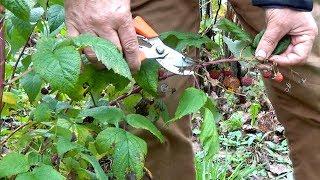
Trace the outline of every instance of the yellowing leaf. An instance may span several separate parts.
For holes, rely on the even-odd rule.
[[[17,104],[17,100],[16,96],[12,93],[10,92],[4,92],[3,95],[3,102],[8,104],[15,105]]]

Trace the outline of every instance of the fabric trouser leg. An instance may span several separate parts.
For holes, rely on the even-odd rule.
[[[140,137],[147,141],[148,147],[148,154],[146,160],[146,168],[152,173],[153,179],[174,180],[184,179],[185,180],[191,180],[195,179],[194,155],[190,138],[192,135],[190,118],[186,118],[168,126],[164,125],[162,120],[157,121],[157,125],[165,137],[165,142],[162,144],[148,132],[144,131],[140,131],[134,132]],[[199,13],[198,0],[131,0],[133,16],[142,16],[158,33],[174,30],[188,32],[197,32],[199,27]],[[169,86],[169,90],[164,98],[170,114],[173,115],[176,109],[180,96],[184,89],[192,85],[192,79],[180,76],[177,76],[160,83],[165,83]]]
[[[294,175],[297,180],[315,180],[320,178],[320,144],[318,140],[320,139],[320,42],[319,35],[313,47],[312,54],[305,65],[292,67],[279,67],[280,71],[285,77],[285,82],[280,84],[272,80],[266,80],[265,83],[269,97],[275,109],[279,120],[285,128],[285,133],[289,143],[290,151],[290,157],[293,162],[294,171]],[[266,26],[262,9],[251,6],[249,0],[230,0],[244,27],[253,33],[256,33]],[[316,3],[313,14],[319,26],[320,26],[320,6]],[[287,89],[289,85],[291,88]],[[287,92],[284,90],[290,90]]]

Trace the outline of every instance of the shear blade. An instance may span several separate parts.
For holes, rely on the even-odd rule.
[[[180,75],[192,75],[195,73],[187,68],[191,66],[192,65],[187,65],[180,63],[175,63],[181,61],[177,61],[173,62],[174,59],[170,58],[172,59],[168,59],[168,57],[167,57],[163,59],[156,59],[161,66],[167,70],[175,74]],[[171,60],[172,60],[173,63],[170,63]],[[181,56],[180,58],[182,58]]]
[[[153,48],[159,48],[163,50],[163,54],[165,54],[167,55],[163,57],[165,58],[158,58],[156,59],[159,63],[161,65],[166,69],[171,72],[175,74],[182,75],[192,75],[195,73],[189,68],[195,63],[193,63],[191,58],[188,58],[183,55],[175,50],[167,46],[158,38],[155,38],[150,40],[151,44],[153,44]]]
[[[144,53],[145,57],[148,59],[156,59],[157,61],[162,67],[171,72],[178,75],[191,75],[195,73],[189,68],[193,65],[192,59],[186,57],[180,53],[173,49],[167,46],[157,37],[156,38],[148,39],[147,44],[147,46],[145,43],[139,42],[140,45],[139,50]]]

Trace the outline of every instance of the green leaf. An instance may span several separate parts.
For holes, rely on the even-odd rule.
[[[137,105],[142,99],[142,95],[140,94],[135,94],[131,95],[123,100],[123,104],[126,112],[131,113],[137,112],[136,111],[135,107],[137,106]]]
[[[27,55],[26,57],[21,60],[21,62],[23,66],[23,70],[26,71],[29,67],[31,63],[31,55]]]
[[[29,169],[29,165],[27,157],[23,155],[13,152],[3,157],[0,161],[0,178],[8,177],[21,173],[27,172]]]
[[[51,180],[62,180],[67,179],[64,177],[52,167],[48,165],[41,165],[41,166],[36,168],[31,172],[26,173],[18,175],[16,179],[17,180],[40,180],[44,179],[44,177]]]
[[[56,145],[58,154],[62,157],[66,152],[77,149],[82,148],[76,143],[72,142],[69,140],[65,138],[61,137],[59,137]]]
[[[255,50],[257,48],[260,42],[260,41],[262,38],[265,32],[265,30],[262,30],[261,32],[256,35],[253,42],[252,46]]]
[[[8,15],[8,19],[6,20],[7,32],[8,38],[6,39],[10,42],[12,54],[16,53],[21,47],[25,45],[29,38],[36,24],[39,20],[44,12],[43,8],[33,8],[31,11],[30,21],[31,22],[22,20],[11,14]]]
[[[92,117],[102,123],[105,122],[113,124],[117,124],[125,118],[125,115],[122,110],[118,108],[112,107],[100,106],[102,107],[98,107],[89,109],[82,110],[79,116],[82,117],[86,117],[88,116]]]
[[[180,99],[180,101],[177,109],[175,115],[175,120],[179,119],[185,116],[190,114],[195,113],[200,110],[200,108],[204,106],[207,100],[207,98],[206,94],[202,91],[195,88],[189,88],[185,90]]]
[[[102,70],[97,70],[91,67],[91,73],[89,78],[87,82],[88,82],[91,89],[96,92],[102,90],[100,89],[104,89],[106,86],[107,85],[111,84],[115,86],[115,88],[119,91],[123,90],[130,82],[128,79],[120,75],[115,73],[111,70],[106,70],[108,69]]]
[[[163,41],[171,47],[176,49],[176,50],[181,52],[185,50],[185,49],[189,47],[194,48],[202,48],[200,47],[204,45],[209,49],[215,49],[219,48],[219,45],[206,36],[199,35],[198,33],[186,32],[169,31],[169,32],[162,33],[161,36],[160,36]]]
[[[252,103],[249,109],[249,111],[251,118],[251,124],[252,126],[256,125],[258,115],[261,109],[261,105],[257,103]]]
[[[101,167],[99,163],[95,157],[84,154],[81,154],[82,158],[89,162],[93,167],[95,171],[95,173],[97,177],[97,179],[102,180],[108,180],[108,178]]]
[[[131,73],[129,67],[127,63],[123,57],[122,53],[118,50],[116,46],[109,41],[89,34],[83,34],[85,35],[81,35],[74,39],[74,41],[77,46],[84,47],[91,47],[93,51],[94,51],[96,55],[98,60],[104,64],[109,70],[111,69],[116,73],[121,75],[131,80],[132,78]]]
[[[248,43],[236,40],[234,42],[232,39],[225,37],[224,38],[224,42],[227,44],[228,48],[235,57],[239,59],[252,59],[253,57],[254,51],[250,45]]]
[[[28,21],[30,17],[30,10],[31,10],[28,4],[25,0],[0,0],[0,4],[1,4],[7,9],[13,13],[14,15],[23,20]]]
[[[30,17],[30,21],[33,26],[35,26],[37,22],[41,19],[41,17],[44,13],[44,9],[41,7],[38,7],[31,9]]]
[[[64,93],[70,93],[73,89],[77,83],[80,72],[81,64],[81,60],[79,52],[72,46],[59,47],[55,49],[56,40],[52,38],[44,38],[38,41],[37,48],[37,52],[33,55],[32,60],[34,64],[35,71],[45,80],[50,83],[53,88],[59,90]]]
[[[50,4],[57,4],[63,6],[64,6],[64,0],[50,0]]]
[[[98,151],[107,152],[113,150],[113,157],[112,170],[115,177],[120,180],[124,180],[127,174],[131,172],[135,173],[137,179],[141,179],[143,176],[144,159],[147,153],[147,144],[143,140],[136,136],[119,128],[108,128],[97,135],[96,144]]]
[[[139,128],[144,129],[149,131],[154,135],[163,143],[164,141],[164,137],[160,131],[158,129],[150,120],[143,116],[138,114],[129,114],[131,115],[127,115],[126,120],[128,124],[135,128]]]
[[[209,109],[213,115],[215,120],[218,121],[220,121],[222,119],[222,115],[219,111],[218,107],[217,109],[217,104],[213,98],[212,97],[208,97],[208,99],[205,105],[204,106],[205,109]]]
[[[45,163],[45,159],[44,161],[46,155],[42,155],[39,153],[35,151],[32,151],[27,154],[28,158],[29,165],[31,166],[35,165],[33,166],[39,165],[43,163]]]
[[[235,131],[241,129],[243,125],[243,112],[239,111],[238,112],[234,112],[228,120],[223,122],[223,128],[227,131]]]
[[[27,38],[31,33],[33,29],[33,27],[30,22],[27,22],[20,19],[15,16],[9,16],[10,20],[11,21],[13,26],[12,28],[15,28],[20,34],[21,32],[21,35]]]
[[[48,20],[50,31],[51,32],[55,31],[57,29],[64,23],[65,17],[64,18],[65,14],[64,7],[60,5],[52,5],[48,10]]]
[[[203,116],[203,121],[201,127],[201,132],[199,138],[202,145],[206,153],[206,159],[208,160],[212,160],[213,156],[219,151],[219,137],[216,125],[215,123],[216,121],[213,114],[212,113],[209,109],[205,108]]]
[[[51,113],[52,111],[47,103],[43,103],[39,104],[36,108],[34,112],[34,120],[37,122],[45,122],[50,121],[51,117]]]
[[[83,84],[89,85],[89,90],[94,94],[100,94],[102,90],[104,90],[105,89],[107,85],[111,84],[115,87],[117,91],[121,91],[126,87],[127,87],[130,82],[128,79],[120,75],[115,73],[111,70],[103,69],[105,70],[99,70],[95,68],[90,64],[89,65],[85,65],[82,67],[82,71],[78,80],[75,87],[69,95],[72,99],[76,100],[80,100],[83,98],[83,94],[86,90],[83,88]]]
[[[155,104],[156,111],[157,109],[159,112],[159,114],[162,119],[165,123],[168,123],[170,120],[170,115],[168,111],[168,107],[167,106],[162,99],[156,99],[154,104]]]
[[[29,73],[26,76],[21,79],[21,84],[23,88],[27,94],[30,102],[33,102],[39,93],[41,89],[42,81],[39,75],[33,71]]]
[[[236,40],[240,40],[239,41],[251,44],[252,43],[254,38],[249,34],[245,31],[239,26],[236,24],[225,18],[224,18],[220,20],[218,24],[218,28],[231,34],[231,37]]]
[[[144,90],[154,96],[157,96],[158,80],[158,70],[160,66],[158,62],[155,60],[147,60],[142,63],[140,70],[137,74],[134,75],[134,78],[139,86]]]

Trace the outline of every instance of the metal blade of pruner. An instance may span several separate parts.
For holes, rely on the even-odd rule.
[[[182,75],[191,75],[195,73],[191,69],[194,64],[192,59],[171,48],[164,44],[157,33],[140,17],[136,17],[134,20],[136,31],[138,35],[139,47],[140,52],[143,53],[143,59],[156,59],[159,64],[164,68],[169,71],[175,74]]]

